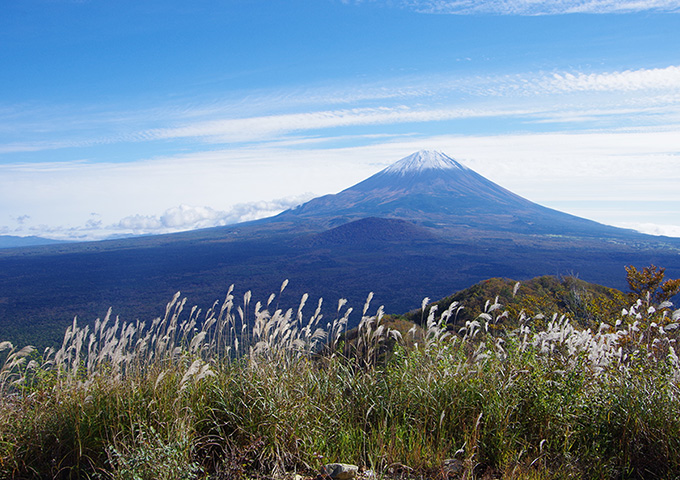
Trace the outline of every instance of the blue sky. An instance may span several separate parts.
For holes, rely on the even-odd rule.
[[[160,233],[231,223],[272,214],[315,196],[340,191],[420,148],[441,150],[496,182],[536,202],[606,223],[680,237],[680,4],[680,0],[495,0],[482,2],[470,0],[280,0],[183,1],[25,0],[2,3],[0,22],[0,234],[89,239],[140,233]]]

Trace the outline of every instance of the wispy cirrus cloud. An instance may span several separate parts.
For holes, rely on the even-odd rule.
[[[326,109],[246,117],[202,120],[174,127],[147,130],[138,134],[138,140],[156,140],[178,138],[201,138],[214,142],[244,142],[275,139],[291,133],[374,125],[414,124],[480,118],[520,117],[527,122],[565,122],[570,118],[581,121],[607,117],[659,114],[672,114],[680,108],[680,66],[671,66],[664,68],[589,73],[583,72],[559,72],[467,78],[450,77],[408,79],[408,84],[394,86],[394,93],[390,95],[383,90],[373,99],[366,93],[363,102],[374,105],[345,109]],[[438,99],[436,103],[428,102],[429,97]],[[590,95],[587,99],[575,95]],[[492,97],[494,103],[485,102]]]
[[[557,73],[537,83],[546,91],[556,93],[563,92],[625,92],[647,90],[669,90],[680,91],[680,66],[671,66],[664,68],[629,70],[616,72],[594,73]]]
[[[401,123],[414,123],[442,121],[456,119],[523,115],[532,114],[531,110],[513,108],[509,109],[497,108],[478,109],[454,107],[446,108],[415,108],[405,105],[390,107],[365,108],[344,110],[327,110],[314,112],[209,121],[176,128],[152,130],[140,134],[140,138],[149,139],[159,139],[201,137],[206,137],[218,142],[243,142],[259,140],[268,140],[288,133],[315,130],[372,125],[385,125]]]
[[[680,109],[680,65],[661,68],[597,72],[573,71],[534,72],[510,75],[480,76],[442,75],[393,78],[378,85],[369,83],[302,89],[250,97],[247,105],[240,101],[178,107],[173,105],[134,112],[94,112],[93,122],[101,127],[94,133],[88,129],[89,123],[80,119],[81,128],[75,128],[68,117],[60,117],[59,112],[44,115],[46,124],[37,129],[21,129],[21,118],[16,118],[9,122],[20,132],[12,135],[12,141],[3,144],[0,137],[0,155],[70,148],[85,148],[127,143],[138,143],[177,140],[232,144],[285,139],[289,135],[309,134],[322,130],[329,135],[346,135],[340,130],[355,127],[407,124],[421,124],[480,118],[518,118],[522,122],[559,122],[624,117],[628,119],[652,114],[677,116]],[[42,132],[40,138],[15,139],[36,130]],[[68,125],[70,138],[66,137],[60,126]],[[111,117],[111,124],[107,127],[104,119]],[[336,108],[348,103],[352,108]]]
[[[471,96],[488,96],[509,98],[514,96],[529,97],[538,97],[546,95],[566,95],[576,93],[590,93],[594,94],[635,92],[652,94],[656,92],[664,91],[680,93],[680,66],[673,65],[662,68],[644,68],[618,71],[602,72],[560,71],[516,74],[472,78],[461,81],[454,87],[454,81],[448,89],[454,88]],[[442,80],[438,86],[430,88],[447,89],[446,81]]]
[[[402,0],[401,5],[423,13],[468,15],[479,14],[512,15],[554,15],[580,13],[593,14],[631,13],[648,11],[664,13],[680,13],[680,1],[676,0]]]

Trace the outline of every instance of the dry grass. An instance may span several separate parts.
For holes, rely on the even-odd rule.
[[[650,309],[640,301],[594,331],[573,326],[567,318],[530,318],[523,314],[511,320],[497,300],[488,302],[484,312],[457,332],[447,328],[463,305],[453,304],[443,313],[431,308],[421,327],[410,328],[384,317],[381,307],[371,316],[369,295],[356,331],[345,331],[353,310],[341,299],[330,322],[324,319],[321,300],[307,317],[305,295],[296,309],[279,310],[275,295],[253,305],[249,292],[236,306],[231,287],[224,299],[206,310],[188,309],[178,293],[167,306],[163,316],[149,322],[124,322],[109,313],[91,329],[74,323],[65,334],[61,349],[38,354],[29,347],[20,350],[1,342],[0,471],[6,478],[237,478],[257,474],[278,476],[291,471],[312,472],[328,461],[353,462],[386,474],[398,464],[407,466],[413,474],[442,478],[445,459],[459,461],[459,478],[664,478],[680,475],[680,363],[676,351],[679,314],[664,304]]]

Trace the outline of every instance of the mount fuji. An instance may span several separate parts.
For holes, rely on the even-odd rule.
[[[606,237],[621,238],[635,236],[635,232],[608,226],[541,206],[515,194],[494,183],[441,152],[422,150],[402,159],[367,179],[336,194],[317,198],[272,218],[271,222],[291,221],[298,224],[303,223],[308,227],[327,228],[368,217],[408,220],[423,226],[440,230],[447,235],[464,236],[474,231],[495,235],[499,233],[527,235],[543,235],[597,238]]]
[[[421,151],[404,158],[363,181],[336,194],[320,197],[273,217],[247,223],[174,234],[85,243],[0,250],[0,338],[45,346],[31,334],[57,341],[75,315],[87,322],[103,315],[110,306],[125,320],[155,318],[175,292],[180,290],[189,302],[206,308],[223,297],[228,285],[236,283],[236,293],[251,290],[254,298],[261,299],[278,290],[284,278],[291,280],[282,300],[296,305],[302,293],[325,298],[330,305],[344,297],[353,305],[362,305],[368,292],[374,292],[374,303],[395,314],[417,308],[424,297],[441,298],[494,276],[521,280],[543,275],[575,275],[584,280],[625,290],[625,265],[647,266],[653,264],[665,267],[669,278],[680,278],[680,239],[650,236],[605,225],[540,206],[501,187],[441,152]]]

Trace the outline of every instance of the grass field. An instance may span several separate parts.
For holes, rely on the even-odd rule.
[[[444,311],[424,308],[421,326],[386,317],[366,300],[359,329],[347,333],[348,304],[339,300],[334,318],[321,317],[321,304],[308,306],[304,297],[295,309],[278,306],[279,293],[257,303],[247,295],[237,301],[231,293],[207,310],[189,309],[178,295],[168,304],[165,315],[147,323],[125,323],[108,316],[91,328],[72,324],[59,350],[41,352],[0,343],[0,477],[9,478],[208,479],[277,478],[296,472],[311,478],[325,462],[355,463],[380,475],[395,475],[395,465],[412,478],[673,478],[680,475],[680,362],[676,353],[680,310],[673,312],[669,304],[653,305],[641,300],[592,330],[576,326],[564,317],[510,315],[492,298],[477,318],[452,328],[463,305],[455,302]],[[457,471],[445,470],[446,460],[456,460]]]

